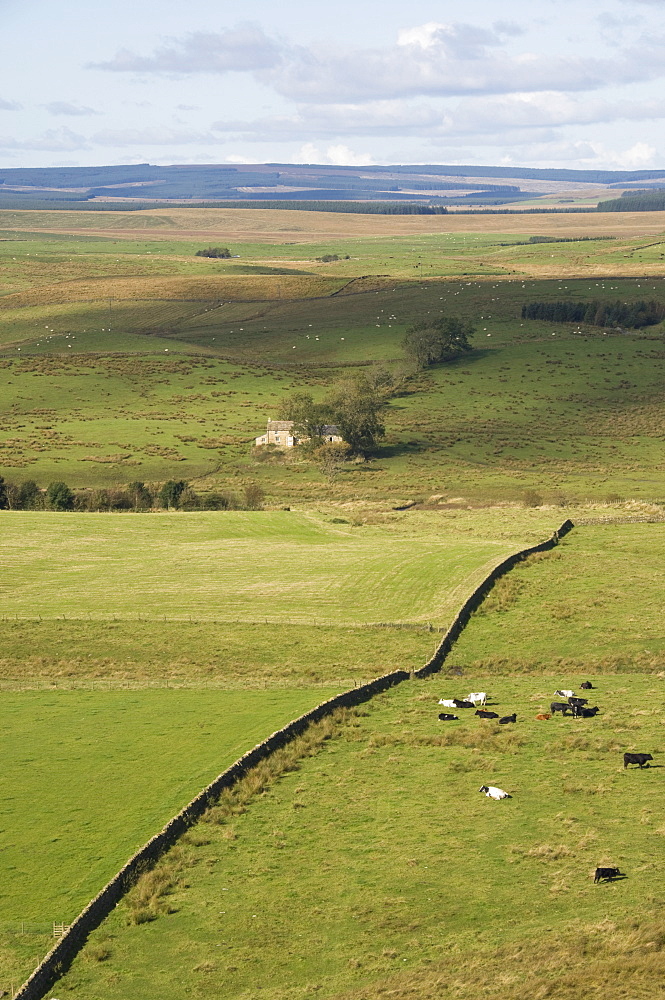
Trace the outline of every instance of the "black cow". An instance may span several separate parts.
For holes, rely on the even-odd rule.
[[[644,766],[649,767],[648,761],[653,760],[652,754],[638,753],[632,753],[626,752],[624,755],[624,769],[627,768],[628,764],[638,764],[641,770]]]
[[[458,717],[454,715],[445,713],[438,714],[438,719],[441,721],[458,721]]]
[[[594,883],[597,883],[602,880],[611,881],[618,877],[622,877],[625,873],[621,873],[619,868],[609,867],[598,867],[595,872]]]
[[[482,719],[498,719],[499,717],[498,713],[493,712],[480,709],[474,713]]]
[[[551,713],[554,715],[557,712],[561,712],[563,716],[567,715],[571,708],[570,704],[566,702],[552,702],[550,706]]]
[[[503,725],[511,723],[516,723],[516,713],[511,714],[513,715],[503,717],[499,719],[499,725]]]
[[[568,698],[569,705],[581,707],[588,704],[588,699],[581,698],[574,696]]]
[[[573,706],[573,713],[574,717],[581,718],[594,718],[599,711],[599,707],[595,706],[592,708],[586,708],[582,706]]]
[[[452,700],[457,708],[476,708],[473,702],[453,698]]]
[[[580,688],[582,689],[589,690],[593,689],[593,686],[591,682],[585,681],[580,684]]]

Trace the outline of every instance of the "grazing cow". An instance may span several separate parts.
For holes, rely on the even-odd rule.
[[[452,699],[454,703],[454,707],[459,708],[475,708],[473,702],[467,700],[459,699]]]
[[[621,873],[619,868],[609,867],[599,867],[595,870],[594,883],[597,883],[603,880],[611,881],[618,877],[622,877],[624,873]]]
[[[598,705],[592,708],[586,708],[582,706],[573,705],[572,710],[573,716],[577,718],[594,718],[599,711]]]
[[[566,688],[565,690],[556,690],[554,693],[554,697],[566,698],[575,697],[575,692]]]
[[[484,785],[480,787],[479,791],[483,793],[488,797],[497,800],[499,800],[512,797],[508,793],[497,787]]]
[[[550,710],[553,716],[557,712],[561,712],[565,717],[571,709],[570,703],[566,702],[552,702],[550,705]]]
[[[552,714],[548,713],[540,713],[536,715],[536,719],[542,721],[546,721],[550,719]]]
[[[581,707],[588,704],[588,699],[577,697],[569,697],[568,700],[569,705]]]
[[[499,724],[504,725],[510,723],[516,723],[516,713],[511,714],[513,715],[506,716],[499,719]]]
[[[498,719],[499,717],[498,713],[493,712],[480,709],[475,711],[475,715],[479,716],[482,719]]]
[[[439,721],[458,721],[458,717],[452,714],[442,713],[438,715]]]
[[[479,705],[484,706],[486,705],[487,695],[485,692],[472,692],[466,696],[466,700],[472,702],[475,706]]]
[[[439,704],[445,707],[450,708],[457,708],[456,700],[452,699],[440,699]]]
[[[624,755],[624,769],[627,768],[628,764],[638,764],[641,770],[644,766],[649,767],[648,761],[653,760],[652,754],[638,753],[632,753],[626,752]]]
[[[591,682],[585,681],[580,684],[581,689],[589,690],[593,689],[593,686]]]

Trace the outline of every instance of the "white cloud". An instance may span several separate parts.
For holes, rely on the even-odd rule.
[[[44,105],[45,109],[52,115],[57,116],[87,116],[100,114],[99,112],[90,107],[62,101],[56,101]]]
[[[108,129],[98,132],[92,136],[92,141],[103,146],[172,146],[200,144],[214,144],[220,142],[219,138],[210,133],[191,130],[181,130],[160,126],[153,126],[144,128]]]
[[[52,151],[56,152],[80,150],[88,148],[88,140],[83,136],[75,133],[65,127],[55,130],[48,130],[41,134],[30,139],[19,139],[12,137],[0,136],[0,149],[16,150]]]
[[[280,59],[280,45],[266,35],[259,25],[245,23],[221,33],[197,32],[158,48],[152,55],[142,56],[125,49],[119,50],[113,59],[101,63],[91,64],[92,68],[123,72],[182,74],[208,72],[219,73],[262,70],[275,66]]]
[[[329,145],[324,152],[312,143],[305,143],[300,149],[295,162],[352,166],[370,166],[374,161],[370,153],[356,153],[344,144],[337,144]]]
[[[10,101],[0,98],[0,110],[14,111],[22,109],[22,105],[15,101]]]
[[[455,102],[415,102],[399,100],[327,105],[301,105],[294,114],[268,117],[249,122],[235,121],[219,121],[212,124],[212,130],[253,142],[278,141],[309,141],[315,139],[343,140],[349,137],[394,137],[435,138],[472,135],[491,135],[499,139],[503,131],[555,130],[577,125],[590,125],[622,121],[652,121],[665,119],[665,99],[639,101],[590,99],[554,91],[542,93],[531,93],[465,98]]]

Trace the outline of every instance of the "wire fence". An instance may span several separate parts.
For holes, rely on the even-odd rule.
[[[106,678],[78,678],[23,677],[19,678],[0,678],[0,691],[94,691],[98,692],[128,690],[257,690],[271,690],[318,689],[323,690],[356,688],[368,683],[371,678],[360,677],[315,679],[299,678],[256,679],[228,678],[211,679],[205,678],[162,678],[140,679]]]
[[[288,619],[281,616],[242,618],[196,617],[192,615],[168,616],[161,615],[93,614],[66,614],[59,611],[52,614],[23,615],[17,613],[0,615],[0,621],[8,623],[13,622],[41,622],[64,621],[75,623],[140,623],[151,624],[166,623],[202,625],[240,625],[245,626],[278,625],[362,630],[385,629],[410,630],[424,632],[445,632],[448,627],[430,622],[399,621],[395,622],[379,622],[345,621],[338,618],[320,619]]]

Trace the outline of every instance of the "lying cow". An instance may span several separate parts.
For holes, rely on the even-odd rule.
[[[452,699],[440,699],[438,704],[448,708],[457,708],[456,700]]]
[[[652,755],[647,753],[634,753],[626,752],[624,755],[624,770],[630,764],[638,764],[641,770],[644,766],[649,767],[648,761],[654,760],[653,759]]]
[[[474,708],[475,706],[473,702],[463,699],[452,699],[454,703],[454,707],[459,708]]]
[[[487,699],[487,694],[484,692],[472,692],[466,696],[466,700],[472,702],[475,706],[480,705],[485,707]]]
[[[558,712],[565,716],[571,711],[571,705],[567,702],[552,702],[550,705],[550,709],[552,716]]]
[[[479,791],[485,794],[486,796],[495,800],[499,800],[512,797],[507,792],[497,787],[484,785],[480,787]]]
[[[548,713],[538,713],[535,718],[540,721],[546,721],[550,719],[552,714]]]
[[[624,877],[624,873],[621,873],[619,868],[611,867],[599,867],[595,869],[594,883],[597,883],[603,880],[611,881],[618,877]]]
[[[480,709],[475,711],[475,715],[479,716],[482,719],[498,719],[499,717],[498,713],[497,713]]]
[[[565,690],[556,690],[554,693],[554,697],[565,698],[575,697],[575,692],[566,688]]]
[[[511,714],[513,715],[506,716],[499,719],[499,725],[503,725],[511,723],[516,723],[516,713]]]
[[[599,711],[599,707],[595,706],[591,708],[587,708],[582,706],[574,705],[572,707],[572,713],[575,718],[594,718]]]
[[[588,681],[585,681],[580,684],[581,689],[589,690],[593,689],[593,687],[592,683]]]
[[[458,721],[458,717],[452,714],[440,713],[438,716],[439,721]]]

